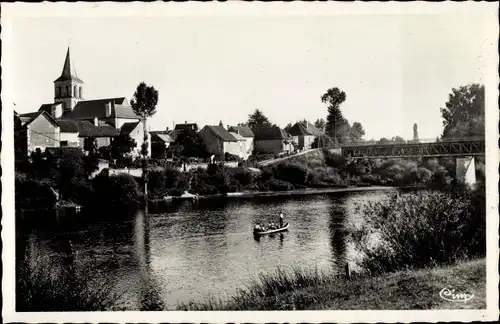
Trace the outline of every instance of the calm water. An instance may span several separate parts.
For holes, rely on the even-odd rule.
[[[273,271],[277,268],[289,269],[295,266],[310,268],[317,267],[326,271],[336,271],[337,262],[352,258],[356,253],[350,249],[341,229],[348,222],[358,222],[362,219],[355,213],[355,206],[385,196],[384,192],[364,192],[358,193],[311,195],[299,197],[267,197],[240,199],[187,201],[150,206],[147,218],[142,211],[131,217],[131,221],[91,223],[85,224],[68,216],[44,223],[45,229],[25,231],[25,249],[18,248],[18,256],[25,255],[32,261],[43,255],[55,255],[54,237],[71,239],[78,259],[93,254],[103,260],[115,258],[120,266],[109,274],[116,283],[116,289],[124,294],[118,306],[126,309],[137,310],[145,290],[154,290],[159,298],[170,308],[174,308],[178,302],[203,301],[211,296],[223,298],[262,273]],[[277,216],[280,210],[284,212],[286,222],[290,222],[289,231],[281,235],[263,237],[259,240],[254,239],[251,231],[255,222],[278,221]]]

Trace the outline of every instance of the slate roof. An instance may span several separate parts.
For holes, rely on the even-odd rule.
[[[45,116],[55,127],[59,126],[55,120],[53,119],[51,115],[44,111],[38,111],[36,112],[35,112],[20,114],[19,117],[24,124],[24,125],[28,125],[29,124],[41,115],[45,115]]]
[[[295,136],[301,136],[310,135],[308,136],[314,135],[301,123],[295,123],[290,129],[288,132],[290,135]]]
[[[244,141],[246,140],[245,137],[244,137],[241,135],[237,133],[233,132],[228,132],[238,141]]]
[[[61,75],[58,79],[54,80],[57,81],[75,81],[80,83],[84,83],[83,82],[82,80],[78,78],[75,67],[70,57],[70,51],[69,46],[66,55],[65,61]]]
[[[237,141],[235,137],[234,137],[222,126],[214,126],[206,125],[205,127],[210,130],[225,142],[233,142]]]
[[[45,111],[50,114],[52,114],[52,108],[59,105],[62,105],[62,103],[49,103],[47,104],[42,104],[39,109],[38,111]]]
[[[119,132],[112,126],[107,124],[103,125],[96,126],[92,123],[88,121],[75,121],[78,127],[79,133],[79,137],[114,137],[119,135]]]
[[[305,122],[307,123],[303,123],[303,124],[310,133],[315,136],[319,136],[323,134],[321,130],[319,129],[313,124],[308,121]]]
[[[78,125],[76,121],[70,120],[62,120],[60,119],[56,121],[59,124],[61,133],[62,132],[69,133],[78,133],[79,131]]]
[[[283,130],[278,127],[272,126],[268,127],[259,127],[252,129],[252,130],[255,135],[255,140],[270,140],[281,139],[285,139],[289,138],[288,134]]]
[[[139,123],[140,122],[130,122],[128,123],[124,123],[121,128],[120,131],[121,134],[129,134],[136,128]]]
[[[232,126],[228,128],[230,132],[238,133],[240,135],[244,137],[254,137],[254,134],[250,128],[242,126]]]
[[[70,119],[79,120],[92,119],[96,117],[101,119],[104,118],[112,118],[116,117],[123,118],[135,118],[139,120],[140,116],[136,115],[128,104],[125,97],[118,97],[116,98],[107,98],[103,99],[79,101],[71,112],[66,112],[63,116],[64,119]],[[114,103],[111,108],[110,116],[106,116],[106,103]]]
[[[196,131],[198,130],[198,125],[195,123],[185,123],[183,124],[176,124],[174,130],[178,130],[193,129]]]
[[[156,133],[158,134],[152,134],[156,137],[160,139],[164,142],[167,143],[171,143],[175,142],[169,135],[165,134],[160,134]]]

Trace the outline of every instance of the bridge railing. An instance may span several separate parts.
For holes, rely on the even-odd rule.
[[[471,137],[449,138],[443,139],[433,138],[413,140],[408,140],[395,142],[391,141],[389,142],[381,143],[377,141],[373,142],[371,141],[347,143],[334,146],[337,148],[346,147],[351,147],[374,146],[386,146],[401,145],[412,144],[435,143],[460,142],[478,141],[482,141],[486,140],[484,136],[477,136],[475,137]]]

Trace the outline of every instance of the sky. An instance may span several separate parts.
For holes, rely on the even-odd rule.
[[[9,45],[12,75],[7,75],[15,110],[20,113],[35,111],[44,103],[53,102],[53,82],[61,73],[68,44],[78,76],[84,81],[84,96],[87,100],[123,96],[131,99],[137,84],[143,81],[159,90],[157,113],[149,122],[152,130],[172,128],[173,123],[196,122],[200,125],[233,125],[247,120],[250,113],[259,108],[274,123],[284,126],[305,118],[313,122],[319,118],[326,118],[327,106],[319,100],[329,87],[337,87],[346,92],[347,99],[341,106],[342,113],[351,123],[360,122],[366,130],[366,139],[399,136],[410,140],[413,135],[413,124],[417,122],[420,139],[430,139],[439,136],[443,128],[440,107],[444,107],[452,88],[472,83],[482,83],[485,70],[485,49],[487,45],[485,15],[480,13],[440,14],[336,14],[330,13],[313,15],[200,15],[107,17],[99,16],[11,18]]]

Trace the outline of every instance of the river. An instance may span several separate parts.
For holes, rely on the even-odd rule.
[[[386,192],[363,192],[335,193],[314,195],[200,200],[196,202],[182,201],[155,204],[149,207],[147,217],[142,210],[125,221],[86,222],[84,212],[78,217],[60,216],[36,228],[24,225],[25,229],[17,234],[25,241],[16,251],[18,258],[24,256],[33,261],[42,256],[55,255],[54,238],[70,239],[79,259],[91,254],[105,260],[116,260],[118,266],[108,274],[122,295],[117,305],[119,309],[138,310],[145,286],[154,291],[169,309],[175,308],[179,302],[204,301],[211,297],[224,299],[262,273],[275,271],[279,267],[287,271],[294,267],[317,268],[323,271],[338,271],[338,264],[354,258],[356,253],[345,239],[342,229],[346,223],[363,221],[356,211],[356,205],[380,199],[385,196]],[[255,239],[251,233],[255,222],[277,221],[280,210],[285,215],[285,222],[290,222],[289,231],[283,234]]]

